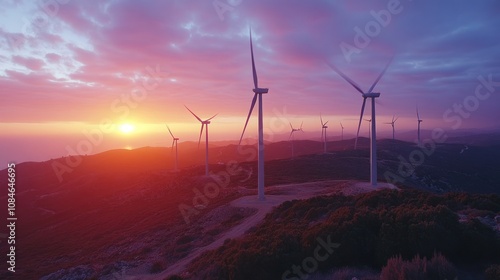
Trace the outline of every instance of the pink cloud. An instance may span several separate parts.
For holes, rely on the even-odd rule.
[[[19,56],[13,56],[12,58],[12,62],[22,65],[31,70],[36,71],[40,70],[44,65],[44,64],[43,60],[38,59],[34,58],[27,58]]]

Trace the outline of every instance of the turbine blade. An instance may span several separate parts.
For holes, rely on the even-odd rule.
[[[363,100],[361,111],[358,127],[356,137],[355,144],[355,148],[357,147],[357,143],[359,135],[360,128],[364,112],[366,101],[366,97],[364,97]]]
[[[254,96],[251,105],[248,115],[247,119],[246,120],[244,128],[240,138],[239,145],[240,145],[246,129],[248,123],[254,107],[256,103],[257,98],[257,94],[254,94]]]
[[[292,130],[290,134],[289,139],[290,140],[293,134],[294,130]]]
[[[393,122],[395,123],[399,118],[398,116]]]
[[[218,113],[208,119],[205,121],[208,121],[212,119],[218,115]]]
[[[327,61],[326,60],[327,65],[339,75],[350,84],[359,92],[362,94],[364,94],[364,93],[358,85],[352,80],[348,77],[336,67],[332,64]]]
[[[394,56],[390,58],[389,62],[388,62],[383,70],[377,78],[373,84],[370,88],[368,92],[369,93],[371,93],[374,88],[381,78],[385,73],[392,61],[394,57]]]
[[[325,125],[328,124],[329,121],[327,121],[323,124]]]
[[[291,128],[293,131],[293,127],[290,121],[289,123]]]
[[[174,138],[175,138],[170,129],[168,125],[166,125],[169,132],[173,139]]]
[[[419,113],[418,106],[416,107],[417,115],[417,119],[420,120]]]
[[[175,140],[173,140],[172,143],[171,147],[173,148],[173,147]]]
[[[303,122],[303,120],[301,123],[300,130],[302,130]]]
[[[199,137],[198,147],[199,149],[200,144],[203,131],[205,123],[204,125],[202,122],[202,124]]]
[[[324,126],[325,124],[323,122],[322,117],[320,112],[320,117],[321,125]]]
[[[252,36],[251,27],[250,30],[250,44],[251,50],[252,68],[253,74],[254,86],[256,90],[258,87],[258,81],[256,69],[254,60],[253,45],[252,40]]]
[[[203,121],[193,112],[185,105],[184,105],[189,112],[194,116],[195,116],[195,118],[199,120],[201,122]]]

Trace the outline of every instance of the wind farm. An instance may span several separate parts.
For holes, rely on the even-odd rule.
[[[98,6],[88,1],[55,1],[49,2],[7,1],[1,10],[0,121],[0,198],[5,202],[0,217],[5,223],[0,233],[0,251],[4,252],[0,279],[194,279],[344,279],[348,280],[437,279],[500,279],[500,198],[498,96],[500,85],[500,38],[496,34],[498,4],[494,1],[470,2],[445,0],[430,4],[422,1],[198,1],[103,1]]]

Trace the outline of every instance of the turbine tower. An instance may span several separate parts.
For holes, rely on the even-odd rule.
[[[416,109],[417,114],[418,128],[418,132],[417,130],[418,136],[418,145],[420,146],[421,144],[420,129],[421,122],[424,120],[420,119],[418,107],[418,105]]]
[[[263,111],[262,94],[268,93],[269,89],[267,88],[258,88],[258,79],[255,64],[253,50],[252,35],[251,30],[249,30],[250,36],[250,42],[251,56],[254,88],[253,90],[254,94],[247,119],[239,142],[241,145],[241,142],[254,107],[258,98],[259,107],[258,116],[258,181],[258,200],[265,200],[264,187],[264,151],[263,128]]]
[[[178,171],[178,142],[179,138],[175,137],[168,126],[169,125],[166,125],[169,132],[172,137],[172,152],[175,143],[175,160],[174,171]]]
[[[208,138],[209,140],[208,131],[208,126],[211,122],[209,121],[214,118],[217,114],[216,114],[208,119],[204,120],[200,118],[186,106],[185,106],[188,111],[201,123],[201,128],[199,138],[198,147],[199,147],[201,139],[203,132],[204,126],[206,126],[206,130],[205,134],[206,138],[206,151],[205,168],[205,175],[208,176],[209,174],[209,165],[208,146]]]
[[[380,94],[372,91],[386,71],[392,61],[392,57],[383,70],[369,89],[366,93],[362,91],[360,87],[352,80],[343,73],[332,64],[327,63],[334,71],[355,88],[362,95],[363,99],[357,133],[355,144],[355,149],[357,146],[357,141],[365,107],[367,97],[371,99],[371,127],[370,150],[370,181],[372,186],[377,186],[377,170],[376,137],[375,98],[379,98]]]
[[[328,121],[324,122],[323,122],[321,114],[320,113],[320,118],[322,129],[322,131],[321,138],[324,144],[324,153],[328,152],[327,151],[327,140],[326,131],[328,127],[327,125]]]
[[[344,128],[342,124],[342,122],[340,122],[341,130],[341,139],[343,142],[343,134]]]
[[[293,133],[297,131],[302,131],[303,133],[302,126],[303,122],[302,121],[300,128],[297,129],[293,128],[292,124],[290,122],[291,132],[289,137],[289,141],[292,140],[292,158],[294,158],[294,140]]]
[[[392,127],[393,140],[395,140],[395,123],[399,117],[397,118],[396,119],[394,115],[393,114],[392,121],[384,124],[390,124]]]

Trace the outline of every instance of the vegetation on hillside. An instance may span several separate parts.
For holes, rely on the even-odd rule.
[[[306,200],[286,202],[265,217],[264,221],[241,239],[227,240],[222,247],[204,254],[193,262],[189,269],[195,278],[212,279],[283,279],[300,279],[300,274],[293,271],[294,266],[302,266],[301,273],[308,274],[311,270],[328,271],[336,267],[355,266],[367,266],[377,269],[387,266],[386,270],[393,266],[393,262],[402,262],[409,259],[422,265],[424,257],[431,262],[450,263],[447,275],[454,273],[452,264],[476,264],[486,269],[487,265],[497,262],[500,258],[500,239],[497,233],[489,226],[484,223],[485,219],[492,219],[500,213],[500,197],[495,195],[474,195],[462,193],[453,193],[440,195],[414,190],[384,190],[350,197],[340,195],[317,197]],[[315,249],[323,242],[334,242],[340,245],[332,251],[325,260],[305,261],[309,257],[316,255]]]

